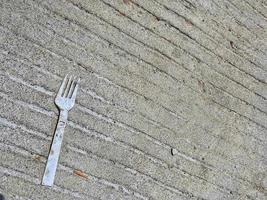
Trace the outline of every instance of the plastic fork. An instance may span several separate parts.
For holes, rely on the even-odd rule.
[[[55,176],[61,147],[62,141],[63,139],[64,129],[66,125],[68,116],[68,111],[72,109],[75,103],[75,101],[80,80],[81,79],[74,78],[71,76],[66,75],[62,83],[55,99],[55,103],[59,109],[59,117],[56,129],[54,135],[48,158],[47,162],[42,181],[42,185],[51,186],[53,186]]]

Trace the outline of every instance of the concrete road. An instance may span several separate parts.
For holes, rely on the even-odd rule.
[[[267,30],[267,2],[259,0],[87,0],[0,0],[0,195],[0,199],[11,200],[62,200],[82,199],[89,200],[143,200],[179,200],[196,199],[219,200],[267,200]],[[50,188],[40,185],[59,111],[54,104],[54,99],[63,77],[68,73],[72,73],[81,77],[81,85],[75,106],[69,114],[69,121],[66,129],[54,186]]]

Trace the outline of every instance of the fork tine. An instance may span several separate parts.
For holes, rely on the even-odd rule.
[[[63,97],[67,97],[67,95],[69,91],[72,80],[72,76],[70,76],[67,83],[66,88],[65,88]]]
[[[74,90],[71,97],[72,98],[70,99],[75,101],[78,89],[78,87],[80,83],[80,77],[76,83]]]
[[[70,98],[71,98],[75,85],[75,83],[76,77],[74,77],[71,84],[67,97]]]
[[[68,75],[68,73],[64,78],[62,82],[59,90],[57,94],[57,97],[59,97],[63,95],[64,90],[66,83]]]

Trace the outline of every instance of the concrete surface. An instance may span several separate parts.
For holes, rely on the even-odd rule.
[[[0,0],[0,172],[0,193],[7,199],[47,199],[51,200],[86,199],[124,200],[141,199],[173,200],[188,199],[240,200],[247,199],[267,200],[267,190],[267,56],[267,2],[262,0],[67,0]],[[58,111],[54,104],[54,97],[62,79],[66,73],[73,73],[81,76],[81,86],[74,109],[70,112],[69,121],[66,129],[54,188],[40,187],[40,184],[57,119]]]

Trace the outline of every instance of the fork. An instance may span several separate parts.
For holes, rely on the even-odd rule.
[[[54,135],[48,158],[42,181],[42,185],[49,186],[53,186],[56,171],[59,158],[60,150],[63,138],[64,130],[65,127],[67,122],[68,115],[68,111],[70,111],[73,107],[74,106],[78,88],[80,80],[74,77],[66,75],[62,83],[55,99],[55,103],[59,109],[59,117],[56,129]]]

